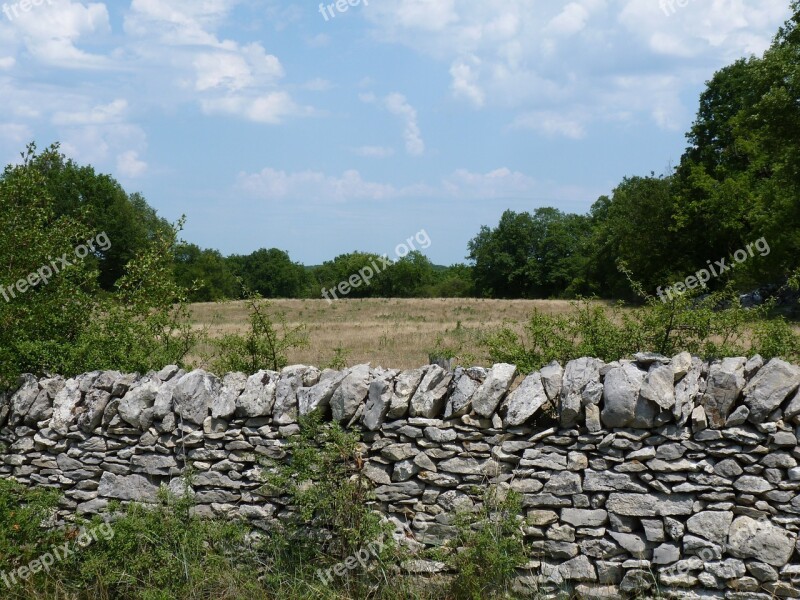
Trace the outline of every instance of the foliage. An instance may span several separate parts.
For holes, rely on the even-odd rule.
[[[246,292],[248,305],[250,312],[250,328],[246,334],[228,334],[212,342],[217,352],[217,357],[214,362],[214,370],[221,373],[235,371],[254,373],[262,369],[279,371],[288,364],[287,352],[293,349],[308,346],[308,335],[305,325],[289,326],[283,313],[279,312],[272,316],[269,311],[271,304],[263,299],[256,293]]]
[[[66,541],[65,532],[46,528],[42,525],[49,522],[55,511],[60,495],[55,491],[42,488],[31,490],[12,480],[0,479],[0,573],[9,572],[27,564],[41,554],[41,547],[62,544]]]
[[[320,413],[316,411],[302,418],[299,434],[290,440],[287,450],[288,461],[267,463],[270,468],[267,484],[269,489],[287,494],[296,513],[289,532],[293,551],[315,554],[318,560],[338,562],[385,534],[379,516],[368,506],[373,499],[370,482],[363,474],[362,446],[357,433],[345,431],[338,423],[322,423]]]
[[[180,243],[176,250],[175,267],[175,279],[178,284],[189,291],[188,299],[192,302],[210,302],[239,297],[241,286],[232,269],[232,260],[227,260],[216,250],[200,249],[196,244]]]
[[[74,359],[67,369],[71,374],[91,370],[114,369],[130,372],[142,372],[168,364],[182,364],[184,357],[194,345],[197,338],[191,327],[187,291],[179,286],[171,275],[178,233],[184,224],[182,220],[175,226],[159,231],[152,242],[126,266],[126,271],[116,284],[116,293],[97,305],[91,321],[74,343]]]
[[[573,311],[565,315],[551,315],[535,310],[519,335],[508,322],[499,330],[484,336],[482,342],[492,361],[514,363],[524,372],[534,371],[554,360],[563,363],[584,356],[593,356],[609,362],[640,352],[655,352],[669,357],[684,351],[709,359],[731,356],[761,354],[766,360],[778,356],[791,361],[800,359],[800,337],[784,319],[768,316],[774,304],[769,302],[755,309],[742,309],[738,297],[730,288],[701,297],[695,292],[678,295],[664,302],[646,293],[642,284],[630,279],[631,287],[645,304],[624,312],[621,305],[608,307],[591,300],[573,301]],[[628,278],[632,277],[623,264],[619,268]]]
[[[14,295],[7,289],[63,255],[74,258],[74,248],[96,234],[79,219],[56,214],[54,199],[45,191],[45,182],[39,170],[33,166],[40,157],[57,157],[57,149],[53,146],[37,156],[35,145],[30,145],[22,156],[22,164],[7,166],[0,180],[0,228],[3,232],[0,242],[0,282],[4,296],[0,301],[0,388],[14,381],[21,372],[60,371],[70,362],[71,344],[88,325],[98,292],[96,261],[89,257],[53,276],[46,285],[40,284],[22,294],[17,291]]]
[[[302,265],[292,262],[288,254],[281,250],[273,248],[268,250],[262,248],[246,256],[233,255],[227,259],[230,271],[241,280],[244,287],[257,293],[266,298],[294,298],[307,296],[310,280],[307,271]]]
[[[346,368],[348,364],[349,350],[341,346],[334,348],[334,355],[332,358],[323,368],[327,368],[337,370],[342,370]]]
[[[482,227],[478,235],[469,242],[469,259],[474,262],[473,277],[476,291],[479,295],[497,298],[524,298],[547,297],[562,294],[579,279],[580,268],[585,254],[582,250],[588,242],[588,218],[576,215],[567,215],[553,208],[539,208],[532,213],[507,211],[503,214],[497,227],[493,229]]]
[[[455,523],[458,529],[458,535],[452,543],[461,550],[451,555],[451,566],[459,573],[452,581],[452,595],[459,600],[478,600],[506,597],[517,568],[528,560],[519,516],[522,510],[522,498],[519,493],[509,490],[499,490],[497,486],[489,486],[486,491],[482,503],[477,511],[463,510],[457,513]]]
[[[105,259],[97,248],[81,261],[74,250],[99,234],[86,224],[92,219],[84,214],[59,215],[59,201],[50,195],[42,170],[44,164],[60,164],[65,161],[55,145],[38,155],[34,144],[23,155],[22,164],[8,166],[0,179],[0,225],[5,233],[0,243],[0,285],[8,286],[52,264],[54,257],[66,257],[72,264],[51,275],[50,280],[0,302],[0,386],[11,384],[21,372],[56,372],[68,376],[94,369],[111,368],[132,371],[144,371],[180,361],[194,342],[190,329],[183,290],[173,282],[172,269],[178,228],[159,225],[146,245],[137,247],[135,255],[125,266],[124,273],[117,281],[115,295],[101,293],[98,283],[98,265]],[[117,242],[108,235],[112,248]]]
[[[113,291],[115,282],[125,273],[125,266],[147,246],[158,233],[169,229],[169,224],[157,215],[140,194],[127,194],[119,183],[111,176],[97,173],[91,166],[82,166],[58,152],[59,147],[56,143],[46,152],[30,155],[28,166],[37,172],[40,177],[42,192],[54,200],[52,207],[55,216],[81,221],[90,231],[98,232],[104,231],[113,242],[111,247],[96,254],[99,283],[104,290]]]
[[[483,343],[492,361],[515,363],[524,372],[534,371],[554,360],[564,363],[583,356],[597,357],[609,362],[640,352],[654,352],[669,356],[685,351],[709,359],[721,357],[760,354],[766,359],[780,357],[792,361],[800,360],[800,337],[783,318],[769,318],[770,303],[756,309],[746,309],[739,306],[738,297],[728,289],[699,298],[695,293],[676,297],[666,303],[652,296],[645,296],[645,305],[624,312],[621,306],[604,306],[590,300],[580,300],[573,303],[574,311],[566,315],[549,315],[536,309],[519,335],[509,322],[498,331],[484,337]]]

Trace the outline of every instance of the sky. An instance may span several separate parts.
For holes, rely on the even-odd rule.
[[[34,139],[40,148],[59,141],[65,155],[115,177],[128,192],[141,192],[160,215],[172,221],[187,215],[183,239],[228,255],[275,247],[288,251],[293,261],[313,265],[354,250],[393,255],[398,244],[424,230],[432,242],[424,252],[436,265],[465,262],[468,243],[484,225],[495,226],[504,210],[531,211],[544,205],[582,214],[626,176],[666,173],[681,157],[703,87],[714,72],[739,58],[762,53],[790,13],[788,0],[354,0],[334,2],[259,0],[117,0],[106,2],[63,0],[5,0],[0,15],[0,161],[18,162],[20,152]]]

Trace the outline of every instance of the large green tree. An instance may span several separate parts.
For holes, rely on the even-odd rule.
[[[140,193],[128,194],[112,176],[97,173],[90,165],[80,165],[60,153],[56,144],[53,152],[47,152],[32,156],[30,166],[41,174],[41,189],[45,190],[53,200],[52,209],[55,215],[80,219],[95,234],[105,232],[111,242],[111,247],[98,253],[99,281],[103,289],[112,291],[116,281],[122,276],[126,264],[149,244],[160,233],[164,233],[170,225],[158,216]]]

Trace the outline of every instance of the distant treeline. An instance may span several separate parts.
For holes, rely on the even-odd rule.
[[[800,1],[793,1],[793,18],[781,28],[764,56],[740,60],[716,73],[702,93],[697,117],[687,136],[689,145],[677,166],[664,175],[626,177],[610,195],[597,199],[588,214],[566,214],[554,208],[538,208],[526,213],[505,212],[495,227],[482,227],[465,251],[467,263],[446,267],[433,265],[422,253],[413,252],[376,276],[370,285],[353,289],[347,297],[458,297],[535,298],[589,296],[631,299],[630,275],[651,294],[716,262],[763,238],[770,251],[765,255],[758,254],[707,284],[714,289],[730,281],[741,290],[782,282],[800,263]],[[243,286],[266,297],[316,298],[379,258],[373,254],[354,252],[338,256],[318,266],[306,266],[293,262],[286,251],[262,248],[248,255],[223,256],[220,252],[183,242],[176,253],[174,272],[178,284],[192,288],[190,300],[207,301],[242,297]],[[47,153],[37,162],[60,214],[81,220],[95,231],[105,231],[113,242],[110,250],[97,256],[100,287],[111,291],[129,259],[167,225],[139,194],[127,194],[113,178]]]

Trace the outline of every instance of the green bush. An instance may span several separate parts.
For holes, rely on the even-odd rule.
[[[482,503],[477,511],[464,510],[457,513],[455,522],[459,532],[452,545],[462,548],[451,555],[451,565],[457,573],[453,579],[451,592],[456,600],[479,600],[504,597],[508,592],[517,568],[522,566],[528,560],[519,516],[522,511],[522,499],[520,494],[509,490],[500,490],[496,485],[486,489]]]
[[[669,356],[685,351],[709,359],[731,356],[760,354],[766,359],[780,357],[792,361],[800,360],[800,337],[783,318],[770,316],[772,305],[768,303],[755,309],[742,308],[735,293],[729,289],[702,297],[691,294],[677,296],[666,303],[648,295],[643,306],[624,311],[622,305],[606,307],[587,300],[573,302],[574,311],[567,315],[549,315],[535,310],[519,335],[508,322],[499,331],[483,336],[482,343],[492,361],[516,364],[524,372],[532,372],[554,360],[564,363],[583,356],[597,357],[609,362],[641,352],[653,352]]]
[[[279,371],[288,364],[287,351],[308,346],[308,336],[305,324],[291,327],[287,324],[284,313],[279,312],[273,317],[269,311],[271,303],[260,298],[259,294],[246,292],[249,314],[249,329],[246,334],[229,334],[211,342],[215,349],[216,357],[213,362],[213,369],[219,373],[238,371],[246,373],[254,373],[262,369]],[[280,329],[276,327],[275,319]]]
[[[88,228],[89,216],[73,210],[72,216],[58,216],[59,200],[50,195],[41,165],[65,161],[55,145],[38,155],[32,144],[23,155],[22,164],[7,166],[0,179],[0,281],[4,289],[37,273],[64,255],[73,265],[64,267],[62,262],[47,283],[38,284],[23,293],[6,293],[0,303],[0,388],[12,386],[21,372],[28,372],[39,375],[48,372],[69,376],[95,369],[116,369],[126,371],[143,371],[182,361],[194,341],[185,304],[185,291],[175,284],[172,272],[178,232],[182,224],[175,227],[159,227],[146,246],[140,247],[127,264],[112,296],[102,291],[98,284],[100,251],[90,252],[82,261],[75,256],[75,248],[101,233]],[[109,239],[112,249],[116,240]]]

